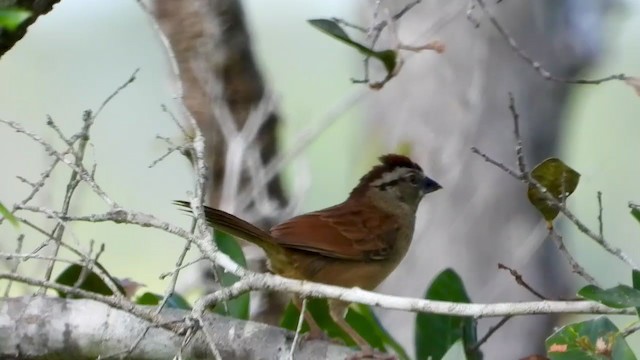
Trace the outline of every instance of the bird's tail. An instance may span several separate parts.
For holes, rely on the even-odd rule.
[[[269,233],[233,215],[218,209],[204,206],[204,213],[207,223],[216,230],[218,230],[233,236],[250,242],[258,246],[264,250],[269,258],[282,256],[284,252],[283,248],[273,242],[272,237]],[[190,202],[178,200],[173,203],[179,206],[182,210],[191,212]]]

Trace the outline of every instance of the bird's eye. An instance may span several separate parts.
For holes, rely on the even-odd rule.
[[[415,185],[419,184],[418,183],[418,179],[417,175],[413,174],[410,174],[407,178],[410,184]]]

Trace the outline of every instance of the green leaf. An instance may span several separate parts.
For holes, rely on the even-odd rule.
[[[476,327],[471,318],[433,314],[419,313],[416,317],[416,332],[415,339],[416,355],[418,360],[425,360],[430,357],[434,360],[440,360],[454,343],[462,338],[465,343],[465,349],[475,345],[470,341],[475,341],[475,330],[470,327]],[[462,281],[455,271],[451,269],[444,269],[432,282],[425,295],[426,299],[466,303],[470,302]],[[465,339],[464,332],[468,333]]]
[[[552,360],[607,360],[605,359],[636,360],[635,356],[616,326],[607,318],[607,317],[601,316],[594,319],[582,322],[567,325],[561,328],[548,338],[545,342],[548,357]]]
[[[353,346],[357,344],[333,321],[329,313],[328,304],[326,299],[320,299],[314,298],[307,300],[307,311],[309,311],[318,325],[330,338],[339,339],[348,346]],[[353,309],[349,309],[345,319],[373,348],[383,351],[385,350],[382,340],[373,332],[367,328],[373,325],[366,321],[361,314],[354,313]],[[281,321],[281,326],[292,331],[295,331],[299,317],[299,311],[291,302],[285,312]],[[309,329],[305,321],[302,330],[304,333]]]
[[[362,53],[363,54],[377,59],[383,63],[388,74],[390,74],[395,70],[397,61],[397,55],[396,51],[392,50],[375,51],[366,46],[352,40],[342,28],[339,24],[332,20],[326,19],[313,19],[308,21],[311,25],[324,33],[337,39]]]
[[[114,295],[112,291],[96,273],[92,271],[89,271],[81,284],[79,284],[78,288],[83,290],[108,296]],[[83,266],[76,264],[72,264],[59,274],[55,281],[57,283],[73,287],[80,278],[82,272]],[[58,291],[59,296],[63,298],[82,298],[62,291]],[[114,278],[109,275],[107,275],[116,285],[122,295],[126,294],[124,290]],[[104,267],[98,264],[95,265],[98,266],[104,271]]]
[[[226,301],[226,308],[224,303],[215,304],[214,312],[224,315],[239,319],[247,320],[249,317],[249,312],[250,300],[249,293],[245,293],[235,298]],[[241,247],[233,237],[223,232],[214,231],[214,240],[219,250],[224,253],[241,266],[246,267],[246,260]],[[240,279],[234,274],[225,272],[220,268],[215,269],[220,276],[220,282],[223,287],[227,287],[232,285]]]
[[[372,325],[370,327],[382,340],[383,343],[387,349],[387,347],[393,350],[397,355],[398,359],[403,360],[411,360],[404,348],[391,335],[382,324],[374,313],[369,306],[364,305],[360,304],[356,304],[353,308],[359,313],[363,315]]]
[[[152,306],[159,305],[164,296],[149,292],[146,292],[140,296],[136,299],[135,303],[141,305],[150,305]],[[173,308],[177,309],[192,310],[190,305],[181,295],[173,293],[168,299],[166,305],[167,308]]]
[[[587,285],[578,291],[578,295],[586,299],[587,299],[599,302],[607,306],[615,308],[640,307],[640,290],[635,289],[626,285],[620,285],[607,289],[603,289],[593,285]]]
[[[458,360],[463,359],[465,358],[464,347],[461,340],[458,340],[449,348],[447,352],[442,358],[442,360]]]
[[[388,351],[388,347],[394,350],[400,360],[409,360],[409,357],[405,350],[393,339],[368,307],[361,305],[357,305],[349,308],[344,319],[374,348],[384,352]],[[353,346],[357,344],[333,321],[329,313],[328,304],[326,299],[317,299],[308,299],[306,308],[311,314],[318,325],[330,338],[339,339],[348,346]],[[299,311],[291,302],[285,310],[281,319],[280,326],[292,331],[296,330],[299,317]],[[301,329],[302,333],[308,332],[309,328],[306,321]]]
[[[640,221],[640,209],[634,207],[634,208],[631,209],[631,214],[639,223]]]
[[[295,331],[296,330],[299,317],[300,314],[293,302],[289,302],[289,303],[283,312],[280,322],[280,327],[284,328],[291,331]],[[306,322],[304,322],[302,328],[303,333],[308,331],[309,329]],[[309,302],[310,302],[316,299],[307,299],[307,311],[309,308]]]
[[[463,341],[466,360],[483,360],[483,354],[480,349],[472,349],[478,341],[477,336],[477,320],[470,318],[466,318],[464,323],[462,339]]]
[[[639,290],[640,290],[640,271],[635,269],[633,270],[632,271],[632,284],[634,289]],[[639,316],[640,316],[640,307],[636,307],[636,311]]]
[[[0,215],[9,221],[13,226],[17,228],[19,226],[17,220],[13,214],[0,202]]]
[[[531,177],[539,182],[555,198],[561,201],[562,197],[566,198],[574,192],[579,182],[580,174],[559,159],[555,158],[548,158],[536,166],[531,172]],[[558,209],[550,204],[537,187],[530,185],[527,193],[529,201],[533,204],[547,222],[553,221],[559,213]]]
[[[31,16],[31,12],[30,11],[14,7],[10,8],[0,9],[0,29],[4,28],[5,30],[13,31],[17,29],[25,20]]]

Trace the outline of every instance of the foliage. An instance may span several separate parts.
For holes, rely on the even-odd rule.
[[[312,26],[326,34],[340,41],[357,50],[364,55],[374,58],[382,62],[386,70],[388,75],[392,74],[396,67],[397,63],[397,55],[396,51],[388,49],[389,50],[376,51],[351,39],[341,26],[337,22],[327,19],[313,19],[308,21]]]
[[[17,228],[18,226],[18,222],[14,215],[0,202],[0,215],[10,222],[13,226]]]
[[[236,298],[216,305],[213,310],[217,313],[245,320],[249,318],[250,297],[249,293],[245,293]],[[246,260],[242,249],[236,240],[231,236],[225,233],[214,231],[214,239],[218,248],[224,253],[241,266],[246,267]],[[227,287],[232,285],[239,280],[236,275],[224,272],[221,268],[216,268],[215,271],[221,286]]]
[[[0,8],[0,30],[4,29],[9,31],[13,31],[17,29],[23,22],[31,16],[31,12],[30,11],[15,7],[11,7],[7,8]]]
[[[191,310],[191,307],[187,300],[177,293],[173,293],[167,298],[166,307],[187,310]],[[145,292],[136,299],[136,304],[154,306],[160,304],[164,297],[158,294],[153,293],[149,292]]]
[[[114,295],[113,292],[100,276],[93,271],[89,270],[82,266],[77,264],[72,264],[57,276],[55,281],[60,284],[78,288],[90,292],[97,293],[103,295]],[[96,267],[98,267],[110,278],[111,282],[115,284],[121,294],[126,294],[124,289],[115,278],[108,274],[104,268],[98,263],[96,263]],[[61,291],[57,291],[60,297],[78,298],[77,296],[71,295]]]
[[[596,360],[613,359],[636,360],[635,356],[618,329],[607,317],[599,317],[598,318],[568,325],[561,328],[548,338],[545,343],[547,351],[547,356],[552,360]]]
[[[482,355],[477,351],[471,351],[477,341],[476,334],[476,324],[473,319],[446,315],[419,313],[416,317],[416,324],[415,347],[417,359],[422,360],[432,359],[437,360],[442,359],[449,349],[458,341],[462,339],[464,348],[468,359],[481,359]],[[462,280],[453,269],[445,269],[432,282],[425,295],[426,299],[464,303],[470,303],[470,299],[466,292]]]
[[[534,179],[548,191],[551,196],[561,202],[570,196],[575,190],[578,184],[580,178],[580,174],[567,165],[558,158],[548,158],[533,168],[530,174],[532,179]],[[559,213],[559,209],[548,201],[542,192],[534,184],[529,185],[527,195],[529,200],[542,215],[545,220],[550,223],[556,218]]]

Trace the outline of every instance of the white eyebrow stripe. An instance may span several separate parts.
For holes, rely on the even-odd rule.
[[[399,167],[390,172],[385,173],[378,179],[372,182],[371,181],[371,186],[380,186],[390,182],[396,181],[405,176],[411,173],[416,172],[416,170],[403,167]]]

